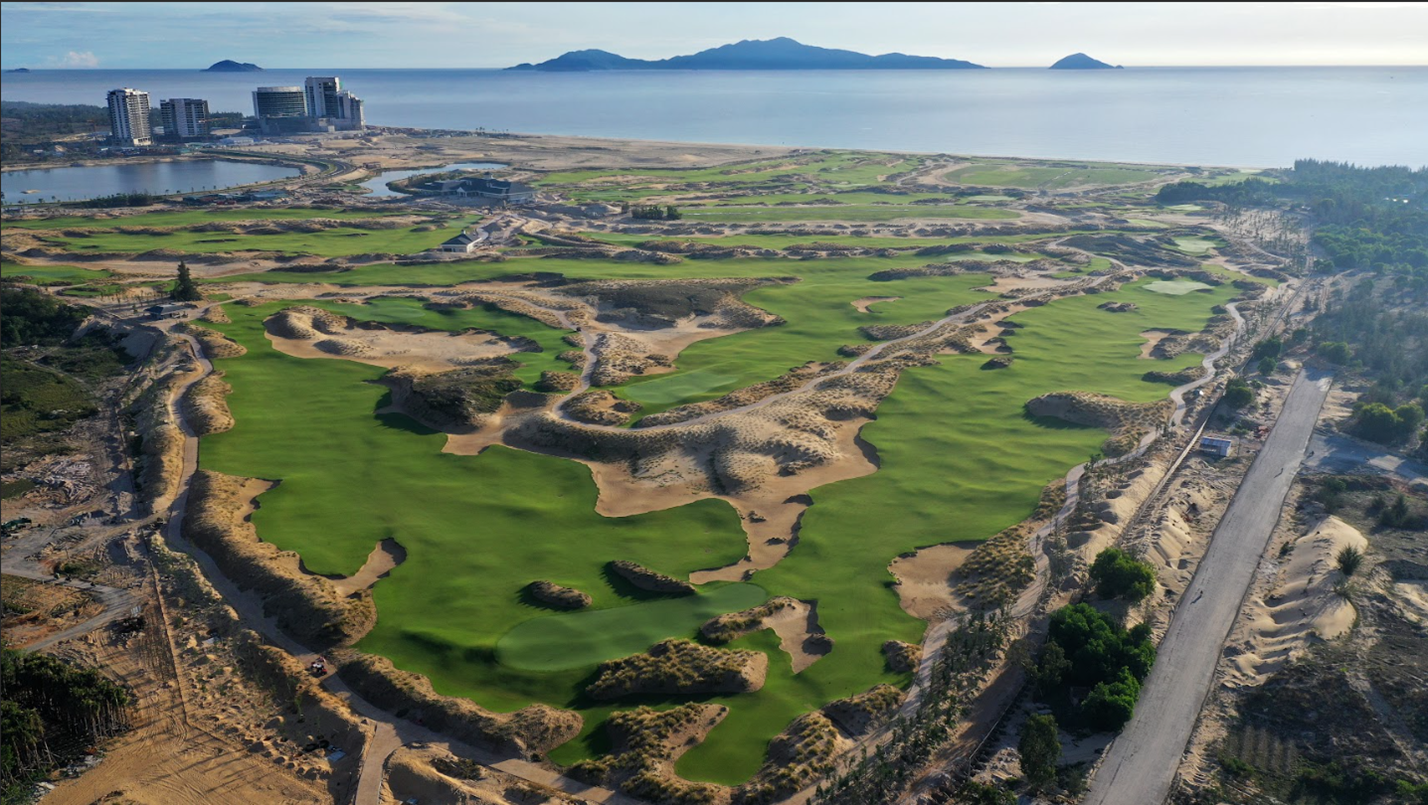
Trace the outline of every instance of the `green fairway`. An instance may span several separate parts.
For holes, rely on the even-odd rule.
[[[700,235],[681,235],[677,238],[635,234],[600,232],[582,232],[583,236],[611,244],[635,247],[649,241],[676,240],[710,244],[728,248],[740,246],[759,249],[786,249],[793,246],[825,243],[872,249],[916,249],[940,245],[964,243],[989,244],[1010,244],[1062,238],[1074,234],[1088,234],[1093,230],[1073,230],[1050,234],[969,236],[961,237],[868,237],[848,235],[742,234],[722,236]],[[994,259],[1018,259],[1018,254],[996,255]]]
[[[50,236],[51,240],[69,251],[120,252],[141,253],[156,249],[169,249],[189,253],[208,253],[238,251],[273,251],[331,257],[371,253],[412,254],[433,248],[477,219],[445,229],[434,229],[422,225],[392,229],[364,229],[340,227],[314,232],[286,232],[279,234],[245,234],[181,229],[165,232],[132,233],[117,231],[97,232],[81,237]]]
[[[864,433],[881,458],[879,473],[814,489],[797,548],[778,567],[755,574],[751,585],[714,586],[689,599],[642,600],[605,577],[604,563],[627,558],[676,576],[736,561],[746,549],[736,513],[714,499],[624,519],[595,515],[595,487],[581,464],[496,447],[476,457],[440,453],[444,439],[395,414],[377,414],[386,395],[370,383],[382,370],[345,361],[305,360],[276,353],[262,336],[261,319],[288,302],[230,310],[233,323],[212,325],[249,347],[247,356],[217,362],[231,384],[235,429],[204,439],[202,466],[229,473],[281,480],[252,518],[264,540],[302,554],[306,567],[322,573],[353,573],[380,538],[395,538],[407,551],[407,560],[374,588],[380,621],[360,646],[431,678],[437,690],[506,711],[535,700],[577,709],[588,719],[582,737],[553,753],[565,763],[603,751],[598,725],[615,707],[582,700],[579,686],[597,662],[667,637],[689,637],[704,617],[757,604],[768,593],[817,601],[820,624],[835,641],[835,650],[796,676],[771,633],[757,633],[732,644],[770,654],[770,673],[763,689],[750,695],[699,697],[731,708],[726,720],[677,764],[691,778],[737,784],[761,764],[766,742],[799,714],[884,681],[905,685],[907,676],[887,673],[879,648],[886,639],[918,640],[924,625],[903,613],[887,583],[886,563],[902,552],[938,542],[984,539],[1027,515],[1045,484],[1098,448],[1103,431],[1030,421],[1022,415],[1021,402],[1047,391],[1085,389],[1137,400],[1155,399],[1164,389],[1141,381],[1140,332],[1151,328],[1196,330],[1232,292],[1228,285],[1204,294],[1165,295],[1137,283],[1108,294],[1066,299],[1016,315],[1015,363],[1005,371],[983,372],[979,356],[944,356],[941,365],[910,369]],[[797,324],[711,340],[748,374],[763,360],[735,339],[775,338],[767,347],[788,364],[812,358],[857,321],[876,318],[847,306],[849,295],[904,295],[902,320],[920,319],[967,297],[985,277],[960,276],[873,283],[865,275],[887,259],[806,263],[809,300],[795,300],[797,285],[759,289],[756,304],[802,317],[827,307],[828,313]],[[372,306],[323,305],[362,318],[457,328],[479,322],[423,309],[413,300],[385,299]],[[581,589],[594,597],[593,611],[558,615],[526,602],[520,590],[538,578]],[[1104,296],[1138,305],[1130,313],[1110,314],[1096,308]],[[1196,355],[1162,362],[1169,371],[1195,363]],[[603,274],[649,268],[605,263]],[[718,358],[688,354],[680,367]]]
[[[1009,164],[988,163],[968,166],[948,172],[944,178],[963,184],[1002,187],[1059,189],[1089,185],[1110,185],[1136,183],[1154,179],[1159,175],[1155,170],[1127,167],[1085,165],[1070,167],[1048,166],[1028,166]]]
[[[38,284],[63,283],[81,283],[112,277],[112,272],[102,269],[89,269],[73,266],[43,266],[23,265],[4,260],[0,265],[0,275],[6,278],[29,277],[31,282]]]
[[[879,205],[873,206],[840,205],[831,207],[799,207],[747,208],[722,207],[712,208],[690,208],[684,211],[685,218],[696,221],[721,222],[843,221],[878,222],[905,219],[969,219],[992,220],[1020,218],[1019,214],[1009,210],[982,207],[931,205]]]
[[[672,635],[694,637],[700,625],[715,616],[756,606],[764,602],[768,595],[762,588],[749,584],[731,584],[695,595],[646,601],[635,605],[611,609],[550,615],[523,622],[500,638],[496,647],[498,661],[512,668],[534,671],[558,671],[586,667],[605,661],[639,653],[655,643]]]
[[[1223,246],[1223,242],[1216,238],[1192,237],[1174,237],[1175,249],[1188,254],[1197,255],[1204,255],[1216,248]]]

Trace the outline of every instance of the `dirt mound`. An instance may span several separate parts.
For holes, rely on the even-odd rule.
[[[194,474],[189,493],[188,513],[183,522],[183,536],[212,556],[223,572],[243,589],[254,589],[263,597],[265,613],[275,616],[279,627],[315,649],[351,644],[367,633],[375,622],[376,613],[369,594],[365,592],[344,599],[327,579],[304,572],[297,553],[281,550],[258,539],[255,527],[246,518],[254,497],[269,487],[265,482],[200,470]]]
[[[1174,404],[1167,399],[1149,403],[1131,403],[1110,396],[1077,391],[1046,394],[1025,403],[1026,411],[1034,417],[1052,417],[1076,424],[1109,430],[1113,435],[1102,444],[1102,452],[1111,457],[1123,455],[1134,449],[1144,435],[1161,426],[1174,410]]]
[[[607,564],[609,571],[624,579],[639,589],[649,592],[683,595],[696,593],[694,586],[684,581],[663,574],[627,560],[615,560]]]
[[[642,418],[635,427],[647,427],[673,424],[706,415],[749,405],[775,394],[793,391],[818,376],[838,371],[846,365],[842,362],[822,363],[810,362],[793,369],[778,378],[742,388],[713,400],[681,405]]]
[[[399,670],[387,659],[351,651],[337,652],[338,674],[356,693],[384,710],[401,713],[420,712],[423,725],[435,731],[475,745],[532,759],[574,738],[583,726],[583,719],[574,712],[559,710],[543,704],[534,704],[511,713],[500,714],[487,711],[468,699],[437,694],[426,677]]]
[[[597,320],[603,322],[619,322],[634,328],[655,329],[672,327],[685,320],[698,320],[699,326],[727,328],[753,328],[783,324],[783,319],[747,304],[740,297],[754,288],[783,283],[788,280],[768,278],[764,279],[737,279],[605,281],[579,283],[556,289],[560,294],[585,298],[598,308]]]
[[[374,350],[366,344],[360,342],[342,338],[325,338],[315,342],[313,346],[320,351],[330,354],[345,357],[368,356],[374,354]]]
[[[304,665],[282,650],[265,644],[256,632],[245,630],[238,635],[236,652],[248,672],[279,700],[299,703],[301,718],[282,720],[289,739],[301,746],[326,741],[345,748],[348,753],[360,756],[371,736],[371,728],[366,725],[366,720],[354,713],[346,701],[330,692],[310,674]]]
[[[544,605],[559,609],[580,609],[590,606],[592,599],[590,595],[579,590],[562,586],[547,580],[538,580],[533,582],[526,588],[532,598]]]
[[[644,343],[628,336],[617,333],[602,333],[597,338],[593,349],[596,365],[590,377],[592,385],[609,386],[621,384],[633,376],[643,375],[656,368],[668,368],[673,365],[672,360],[666,355],[650,353]]]
[[[546,370],[541,375],[534,387],[539,391],[549,393],[562,393],[571,391],[578,387],[580,382],[580,377],[577,373]]]
[[[778,596],[759,606],[738,612],[721,615],[707,621],[700,628],[701,637],[714,644],[727,643],[744,635],[765,628],[765,620],[776,613],[801,603],[796,599],[785,596]]]
[[[197,436],[201,437],[230,430],[234,424],[234,420],[226,402],[226,397],[232,390],[231,386],[222,380],[223,372],[215,372],[206,376],[191,386],[183,397],[184,415]]]
[[[1204,377],[1207,371],[1203,366],[1196,366],[1175,372],[1155,371],[1146,372],[1141,379],[1148,382],[1164,383],[1176,387],[1187,384]]]
[[[883,644],[882,649],[888,669],[896,673],[908,673],[916,670],[921,659],[922,650],[920,645],[893,640],[889,640]]]
[[[438,373],[430,373],[409,369],[394,370],[382,378],[381,382],[393,390],[393,399],[396,405],[419,420],[446,432],[459,433],[469,432],[485,425],[509,395],[520,390],[524,384],[512,374],[517,365],[509,359],[497,358],[480,364]]]
[[[598,389],[580,393],[571,398],[566,404],[564,409],[569,416],[581,422],[598,425],[618,426],[627,422],[631,415],[643,407],[638,403],[617,397],[612,391]]]
[[[229,318],[221,305],[215,305],[210,307],[200,316],[200,320],[212,323],[230,323],[231,319]]]
[[[185,322],[174,329],[192,336],[199,342],[205,356],[211,359],[223,359],[239,357],[247,353],[246,348],[214,330]]]
[[[859,737],[866,734],[893,714],[901,705],[906,695],[902,691],[891,685],[883,684],[863,693],[833,702],[825,706],[822,711],[846,736]]]
[[[662,711],[644,707],[612,714],[606,725],[606,733],[612,744],[610,753],[599,758],[581,761],[570,769],[570,776],[596,784],[614,787],[625,793],[645,801],[670,805],[689,805],[727,802],[727,789],[714,784],[689,782],[676,777],[673,764],[686,751],[699,743],[729,712],[723,705],[687,703]]]
[[[647,652],[603,663],[598,667],[593,680],[586,688],[586,693],[597,700],[606,701],[632,695],[656,694],[699,695],[714,693],[741,693],[759,690],[763,686],[768,664],[768,655],[754,651],[733,651],[702,646],[689,640],[670,639],[656,644]]]

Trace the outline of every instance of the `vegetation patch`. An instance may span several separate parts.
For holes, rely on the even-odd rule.
[[[666,640],[652,646],[648,652],[602,663],[597,669],[595,677],[585,689],[586,694],[597,700],[607,700],[645,694],[699,695],[713,693],[742,693],[755,691],[763,686],[769,658],[761,652],[712,648],[686,640]]]

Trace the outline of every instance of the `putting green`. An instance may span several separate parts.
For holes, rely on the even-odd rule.
[[[700,625],[718,615],[754,607],[767,600],[767,592],[753,584],[732,584],[694,595],[646,601],[612,609],[557,614],[525,621],[505,634],[495,645],[498,662],[512,668],[534,671],[557,671],[581,668],[644,651],[656,642],[671,637],[694,637]]]
[[[1176,249],[1187,254],[1202,255],[1209,253],[1210,251],[1223,245],[1218,239],[1195,237],[1175,237],[1174,241]]]
[[[1195,291],[1212,289],[1213,286],[1200,282],[1185,280],[1179,280],[1167,281],[1163,280],[1150,283],[1144,286],[1146,290],[1151,292],[1178,296],[1190,293]]]
[[[702,369],[662,376],[628,387],[626,396],[643,404],[668,406],[694,398],[704,396],[721,388],[727,388],[738,380],[738,376],[722,374]]]

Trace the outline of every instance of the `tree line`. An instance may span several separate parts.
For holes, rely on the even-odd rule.
[[[0,656],[0,684],[5,692],[0,704],[0,776],[9,799],[12,787],[22,786],[68,761],[86,746],[124,731],[129,728],[129,709],[134,699],[127,690],[103,677],[96,669],[75,667],[55,658],[36,654],[26,654],[6,649]]]

